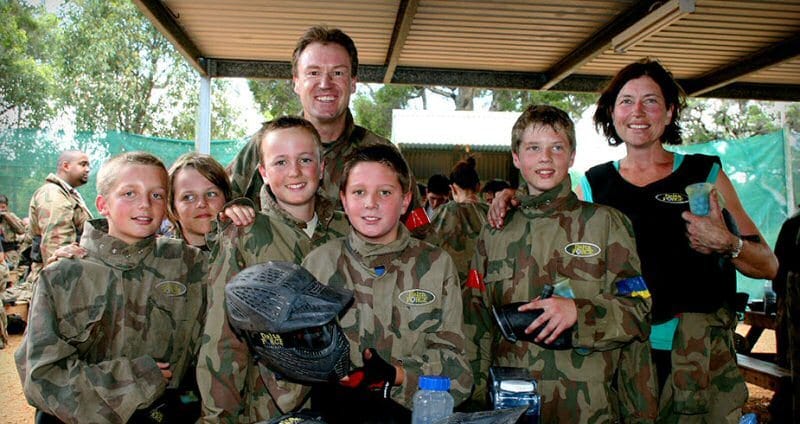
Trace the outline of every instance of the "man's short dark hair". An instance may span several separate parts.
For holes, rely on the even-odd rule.
[[[0,204],[4,204],[8,205],[8,199],[6,195],[0,194]]]
[[[351,77],[356,77],[359,63],[357,50],[354,41],[345,33],[337,28],[330,28],[324,25],[317,25],[309,28],[299,39],[293,52],[291,64],[292,66],[292,75],[297,77],[297,63],[302,52],[311,44],[316,42],[324,44],[333,43],[341,46],[349,53],[351,64]]]
[[[482,193],[495,193],[505,189],[510,188],[510,184],[504,180],[498,179],[493,179],[486,183],[481,190]]]

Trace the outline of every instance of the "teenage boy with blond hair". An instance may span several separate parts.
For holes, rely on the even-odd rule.
[[[54,422],[54,418],[67,423],[98,422],[121,423],[151,419],[158,416],[170,416],[174,390],[181,385],[196,356],[206,309],[204,257],[200,251],[178,240],[155,236],[166,213],[167,171],[159,159],[146,152],[128,152],[106,161],[98,174],[96,207],[104,218],[85,222],[81,243],[89,255],[80,259],[62,259],[43,269],[31,306],[31,320],[24,340],[15,357],[25,394],[30,404],[37,408],[37,422]]]

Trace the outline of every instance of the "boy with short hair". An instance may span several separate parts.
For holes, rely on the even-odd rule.
[[[286,116],[267,123],[258,133],[260,159],[259,170],[265,184],[261,189],[262,211],[256,214],[254,222],[250,226],[238,227],[228,222],[212,230],[212,261],[210,273],[209,310],[198,365],[198,379],[203,405],[203,421],[212,422],[264,421],[301,406],[308,392],[306,387],[278,380],[273,372],[254,361],[247,345],[232,332],[225,313],[224,286],[240,271],[249,266],[269,261],[287,261],[299,263],[313,247],[347,233],[349,225],[343,213],[334,209],[334,205],[324,197],[319,189],[323,170],[320,137],[313,125],[305,119]],[[250,199],[237,199],[233,202],[251,203]]]
[[[173,390],[181,385],[197,353],[205,312],[205,262],[202,253],[178,240],[155,237],[166,211],[167,171],[159,159],[146,152],[128,152],[115,157],[105,163],[98,174],[96,207],[105,218],[85,223],[81,244],[89,253],[83,259],[62,259],[42,271],[31,307],[31,321],[23,343],[14,356],[28,402],[38,409],[36,422],[46,422],[54,416],[65,423],[106,422],[121,423],[169,413]]]
[[[472,382],[464,351],[465,343],[462,327],[462,304],[459,281],[454,263],[444,250],[412,237],[399,220],[411,200],[408,164],[392,145],[372,145],[357,149],[345,162],[340,189],[340,200],[353,228],[347,236],[331,241],[308,254],[302,264],[324,284],[354,291],[356,300],[339,321],[350,343],[350,355],[353,366],[358,368],[339,384],[357,389],[376,388],[401,405],[410,408],[420,375],[443,375],[451,380],[450,392],[458,404],[469,395]],[[334,409],[348,414],[355,412],[342,405],[332,405]]]
[[[467,330],[473,337],[470,352],[478,398],[485,396],[489,366],[523,367],[538,381],[542,402],[542,422],[614,422],[622,418],[625,422],[653,420],[656,412],[655,382],[646,342],[649,335],[650,298],[641,271],[631,224],[623,214],[612,208],[580,201],[572,191],[569,171],[575,156],[575,126],[566,113],[554,107],[533,105],[521,114],[512,129],[512,156],[527,185],[517,193],[521,207],[510,212],[503,229],[497,230],[487,225],[479,237],[471,275],[465,313],[473,327]],[[511,312],[541,311],[539,317],[525,317],[527,327],[516,330],[530,336],[531,341],[519,340],[513,343],[502,338],[490,310],[515,302],[525,302],[518,308],[510,308]],[[566,349],[556,350],[552,344],[561,334],[571,329]],[[556,286],[556,295],[546,299],[539,298],[546,286]]]

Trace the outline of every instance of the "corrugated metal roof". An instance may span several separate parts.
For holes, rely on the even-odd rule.
[[[611,39],[650,13],[656,2],[627,0],[532,0],[528,1],[438,0],[265,1],[255,0],[133,0],[201,72],[214,76],[290,78],[289,63],[296,39],[311,25],[323,23],[343,29],[356,41],[363,66],[358,75],[362,81],[461,86],[596,91],[624,65],[644,57],[658,58],[681,82],[691,95],[798,100],[800,91],[800,1],[784,0],[747,1],[697,0],[695,11],[620,54],[612,50]]]

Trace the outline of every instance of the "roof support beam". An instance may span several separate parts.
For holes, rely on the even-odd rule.
[[[640,1],[595,33],[546,71],[547,78],[545,83],[541,86],[540,90],[548,90],[573,73],[586,63],[598,56],[610,47],[613,38],[645,17],[651,12],[652,1]]]
[[[414,17],[416,14],[419,0],[401,0],[398,9],[397,17],[389,46],[385,63],[386,65],[386,71],[382,83],[387,84],[391,83],[400,55],[408,37]]]
[[[170,10],[159,0],[133,0],[134,3],[140,10],[162,34],[164,34],[168,39],[199,73],[203,76],[208,76],[207,72],[201,63],[201,53],[199,49],[177,22],[174,13]]]
[[[731,83],[744,76],[791,59],[800,55],[800,32],[792,37],[758,51],[735,62],[717,69],[697,78],[687,81],[683,87],[689,96],[699,96]]]
[[[544,73],[430,68],[405,67],[396,67],[392,83],[410,85],[433,85],[479,87],[503,89],[539,90],[548,78]],[[291,64],[287,62],[249,61],[221,59],[208,59],[200,61],[207,69],[210,77],[226,77],[260,79],[291,79]],[[702,97],[796,101],[800,96],[800,85],[761,84],[749,83],[735,83],[704,93]],[[600,76],[573,74],[563,79],[553,87],[551,91],[580,92],[591,92],[598,93],[604,89],[611,78]],[[381,83],[386,73],[386,66],[359,65],[359,81],[367,83]],[[685,87],[691,84],[692,80],[679,80],[678,83]]]

